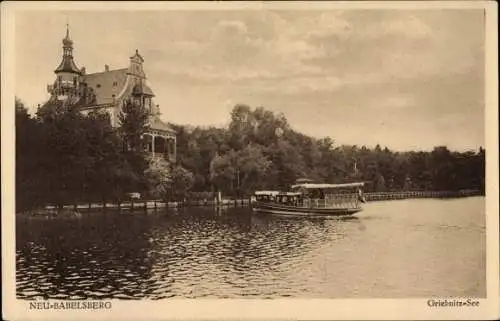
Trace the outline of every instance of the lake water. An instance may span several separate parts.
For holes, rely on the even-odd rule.
[[[17,220],[16,262],[17,296],[21,299],[46,298],[69,299],[91,299],[114,298],[128,299],[203,298],[400,298],[442,296],[461,296],[486,297],[485,256],[485,199],[481,197],[445,200],[422,199],[366,203],[364,211],[349,219],[313,220],[267,216],[252,214],[248,208],[230,208],[220,211],[203,208],[193,208],[145,213],[92,213],[79,219],[37,220]]]

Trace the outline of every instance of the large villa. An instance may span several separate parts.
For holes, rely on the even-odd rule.
[[[78,68],[73,58],[73,42],[70,38],[69,28],[67,28],[65,37],[62,42],[63,46],[62,61],[55,70],[56,78],[53,84],[47,86],[50,97],[48,103],[57,100],[61,101],[65,100],[76,106],[84,113],[97,110],[107,112],[110,116],[111,124],[115,127],[119,126],[118,116],[124,102],[131,100],[146,108],[150,112],[148,131],[143,137],[145,149],[155,156],[164,156],[167,160],[174,162],[176,158],[176,137],[175,132],[170,126],[160,119],[159,105],[155,104],[154,100],[155,94],[147,82],[147,78],[143,68],[144,59],[137,50],[130,59],[128,67],[119,69],[111,69],[106,64],[103,71],[92,73],[87,73],[85,67]]]

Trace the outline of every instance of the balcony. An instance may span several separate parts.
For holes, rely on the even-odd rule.
[[[154,157],[162,157],[171,162],[176,162],[176,141],[175,136],[163,136],[150,133],[143,134],[143,139],[145,151],[149,153]]]

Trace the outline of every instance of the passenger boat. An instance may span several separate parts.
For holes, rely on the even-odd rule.
[[[257,191],[253,194],[255,200],[252,205],[253,212],[293,216],[322,217],[352,215],[362,211],[361,204],[366,202],[363,196],[362,188],[365,183],[359,182],[357,183],[335,184],[323,184],[305,183],[293,185],[290,192],[274,191]]]

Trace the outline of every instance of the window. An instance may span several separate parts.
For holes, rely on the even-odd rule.
[[[96,87],[99,88],[102,86],[99,84],[97,84]]]
[[[116,82],[117,81],[113,82],[113,86],[117,86],[119,84]]]

